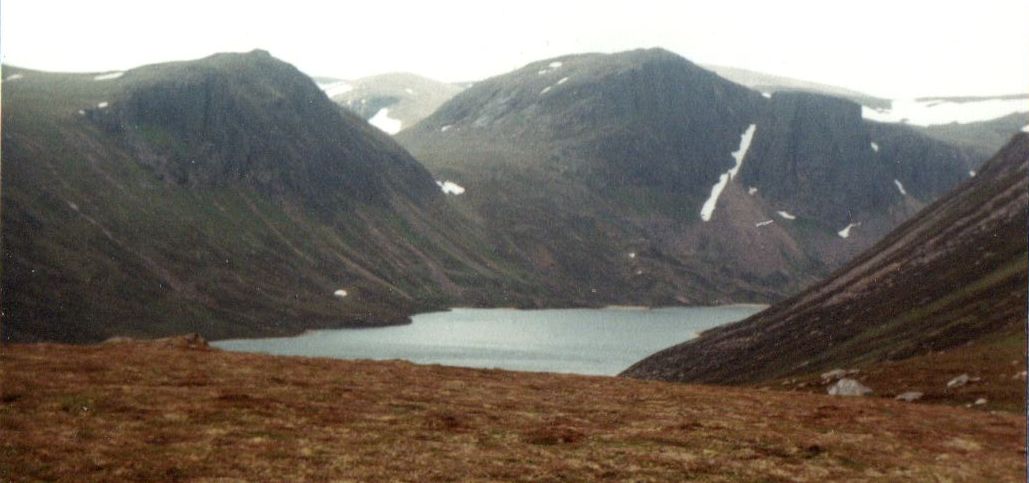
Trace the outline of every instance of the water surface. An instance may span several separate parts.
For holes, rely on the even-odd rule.
[[[682,307],[651,309],[618,308],[525,310],[507,309],[456,309],[413,316],[409,325],[362,329],[317,330],[293,337],[218,341],[213,344],[226,350],[351,359],[402,359],[417,363],[514,370],[605,375],[615,375],[639,360],[659,350],[695,337],[701,331],[754,314],[764,307],[751,305],[713,307]]]

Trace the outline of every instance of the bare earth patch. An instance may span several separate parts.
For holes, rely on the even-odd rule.
[[[844,398],[751,389],[682,385],[611,378],[420,366],[402,362],[346,361],[239,354],[164,343],[125,342],[95,346],[17,345],[3,347],[0,405],[0,480],[110,481],[240,478],[260,481],[345,479],[366,480],[573,480],[596,479],[673,480],[696,478],[708,480],[867,480],[872,479],[1025,481],[1025,416],[867,398]]]

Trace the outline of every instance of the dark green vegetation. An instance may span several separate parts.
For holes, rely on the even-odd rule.
[[[864,122],[858,103],[806,92],[782,92],[766,98],[759,92],[728,81],[670,52],[654,49],[607,55],[575,55],[533,63],[519,70],[476,83],[440,107],[434,114],[396,137],[440,179],[451,179],[468,190],[454,202],[484,225],[500,247],[545,273],[548,292],[564,293],[582,303],[691,304],[777,301],[826,276],[923,206],[964,179],[980,160],[973,153],[932,139],[906,127]],[[709,223],[701,220],[701,207],[722,175],[734,166],[742,136],[751,124],[756,126],[753,142],[736,177],[727,183]],[[859,224],[844,239],[837,233],[852,223]],[[894,180],[902,182],[907,194],[901,194]],[[777,213],[781,211],[798,217],[793,221]]]
[[[1012,368],[1024,365],[1027,270],[1025,232],[1029,211],[1029,134],[1017,134],[1005,148],[982,167],[977,176],[911,219],[826,281],[794,297],[745,320],[705,332],[695,340],[661,351],[629,368],[623,375],[639,378],[689,382],[750,383],[818,373],[833,368],[861,367],[889,361],[900,361],[942,350],[950,351],[969,344],[998,347],[998,352],[1019,354],[1013,366],[1005,360],[989,377],[1002,375],[1010,381]],[[1024,388],[1024,378],[1014,383]]]
[[[457,303],[516,304],[511,294],[529,294],[524,274],[493,255],[489,242],[475,225],[456,215],[426,170],[387,136],[331,103],[310,79],[288,64],[259,51],[136,68],[115,79],[95,81],[93,75],[47,73],[7,67],[3,89],[3,340],[98,341],[113,335],[152,336],[190,331],[214,338],[292,333],[308,328],[403,323],[411,312]],[[344,299],[333,295],[340,288],[349,293]]]

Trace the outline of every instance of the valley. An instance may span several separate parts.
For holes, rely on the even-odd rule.
[[[1029,190],[1029,79],[1009,59],[1024,59],[1029,38],[1016,22],[1028,8],[1005,0],[917,8],[880,2],[799,8],[790,2],[729,4],[531,2],[512,9],[458,2],[293,2],[288,5],[201,3],[63,5],[11,0],[0,5],[0,163],[0,481],[1025,481]]]

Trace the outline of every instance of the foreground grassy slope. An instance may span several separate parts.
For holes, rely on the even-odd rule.
[[[409,313],[460,302],[472,304],[493,296],[510,305],[505,287],[520,285],[526,274],[499,261],[481,231],[454,212],[427,172],[392,140],[353,115],[342,113],[304,74],[262,52],[213,56],[202,60],[142,67],[102,81],[89,74],[60,74],[5,67],[3,106],[3,280],[4,340],[98,341],[114,335],[149,336],[196,331],[212,338],[294,333],[311,327],[362,326],[405,322]],[[339,288],[348,291],[345,300],[332,295]]]
[[[413,481],[463,479],[556,481],[597,479],[674,480],[678,479],[804,481],[893,479],[1023,481],[1025,469],[1024,416],[864,399],[852,399],[745,389],[679,385],[623,379],[422,366],[398,362],[369,362],[276,357],[190,348],[180,341],[106,344],[98,346],[4,345],[0,404],[0,479],[12,481],[47,480],[86,481],[238,478],[263,481],[340,479]]]
[[[687,382],[746,383],[817,373],[825,370],[901,360],[972,343],[1001,343],[1014,337],[1015,344],[1025,347],[1027,257],[1025,237],[1029,194],[1029,134],[1020,133],[970,181],[924,210],[823,283],[747,319],[705,332],[701,337],[657,353],[626,370],[626,376]]]

